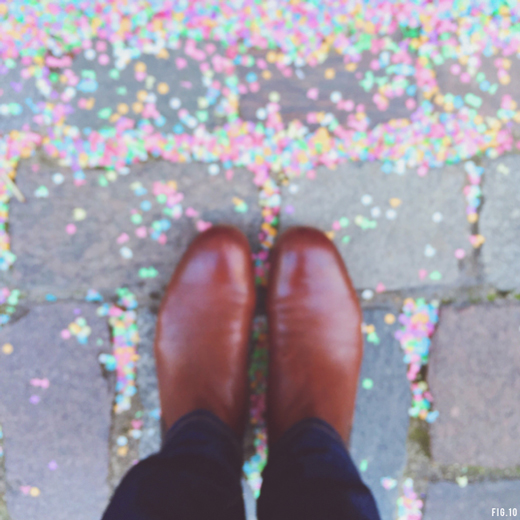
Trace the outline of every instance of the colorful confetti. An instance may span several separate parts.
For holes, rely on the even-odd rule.
[[[136,375],[137,345],[139,338],[136,321],[136,315],[137,301],[134,295],[126,288],[121,288],[116,291],[118,298],[116,306],[105,303],[98,308],[97,315],[106,316],[112,329],[113,355],[100,355],[99,359],[108,371],[116,370],[117,380],[116,386],[115,413],[121,413],[130,409],[132,397],[136,394]]]
[[[399,318],[401,329],[395,332],[395,336],[405,353],[404,361],[408,366],[407,376],[411,383],[412,399],[412,406],[409,411],[410,417],[418,417],[429,422],[434,422],[438,415],[438,411],[431,411],[433,401],[426,382],[422,380],[421,368],[427,364],[430,345],[430,338],[433,333],[438,320],[438,302],[434,301],[428,304],[423,298],[415,300],[409,298],[404,301],[403,311]]]
[[[423,501],[419,499],[413,488],[413,479],[407,478],[403,484],[403,494],[397,501],[398,510],[397,519],[400,520],[422,520],[422,515]]]
[[[250,423],[253,429],[255,454],[243,464],[243,470],[256,498],[259,497],[262,480],[261,474],[266,464],[268,455],[266,421],[265,416],[266,398],[265,394],[267,379],[267,322],[265,316],[259,316],[254,319],[253,326],[253,353],[249,371],[250,385]]]

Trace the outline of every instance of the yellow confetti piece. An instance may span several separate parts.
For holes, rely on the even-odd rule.
[[[350,63],[346,65],[345,68],[347,71],[351,72],[355,71],[357,67],[357,63]]]
[[[145,66],[147,65],[143,62],[137,62],[134,67],[135,72],[145,72],[147,67]]]
[[[124,115],[128,113],[129,109],[128,105],[125,103],[121,103],[117,105],[117,110],[119,113]]]
[[[472,213],[467,215],[467,219],[469,223],[476,223],[478,220],[478,214],[476,213]]]
[[[390,205],[394,208],[398,207],[403,202],[398,198],[391,198],[389,202],[390,202]]]
[[[277,57],[276,52],[272,51],[269,51],[267,54],[266,58],[269,63],[272,63],[276,62]]]
[[[81,327],[76,323],[74,322],[69,325],[69,330],[72,334],[76,335],[81,331]]]
[[[509,175],[510,171],[510,168],[505,165],[504,163],[500,163],[497,168],[497,171],[505,175]]]
[[[138,91],[136,96],[139,102],[145,102],[148,96],[148,92],[145,90],[142,90]]]
[[[40,490],[36,487],[31,487],[30,491],[30,495],[33,497],[38,497],[40,494]]]
[[[13,352],[13,348],[12,344],[8,343],[5,343],[2,348],[2,352],[7,355],[9,355]]]
[[[271,79],[272,75],[272,73],[268,70],[264,70],[262,73],[262,77],[266,80],[267,80]]]
[[[161,94],[167,94],[169,91],[169,87],[167,83],[163,82],[162,82],[157,85],[157,89],[160,95]]]
[[[328,79],[334,79],[336,74],[335,70],[332,68],[327,68],[325,72],[325,78]]]
[[[332,241],[333,240],[335,236],[335,232],[333,231],[328,231],[330,232],[326,232],[325,234],[327,237],[328,238]]]
[[[373,325],[366,325],[364,329],[365,334],[370,334],[374,332],[375,332],[375,326]]]
[[[204,110],[204,109],[208,108],[209,104],[209,102],[207,98],[203,97],[199,97],[197,100],[198,105],[200,109]]]
[[[117,455],[121,457],[125,457],[128,453],[128,446],[126,445],[127,446],[122,446],[118,447],[117,451]]]
[[[105,175],[105,176],[109,181],[113,182],[116,180],[117,180],[118,175],[117,174],[114,170],[109,170]]]
[[[136,102],[132,104],[132,110],[137,114],[141,113],[143,109],[144,108],[142,103],[138,102]]]
[[[485,240],[484,236],[480,235],[477,235],[473,236],[471,242],[473,247],[476,249],[483,245],[483,244],[485,241]]]
[[[87,215],[86,211],[82,208],[75,208],[73,211],[73,216],[74,220],[79,221],[83,220],[85,219]]]
[[[467,476],[456,477],[457,484],[462,488],[466,487],[468,483],[468,479]]]
[[[157,58],[162,59],[168,59],[169,57],[169,53],[166,48],[162,48],[157,54]]]
[[[395,323],[396,319],[395,315],[390,313],[389,313],[385,315],[384,320],[386,324],[390,325],[394,323]]]

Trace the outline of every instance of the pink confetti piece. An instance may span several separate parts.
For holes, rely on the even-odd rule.
[[[310,88],[307,92],[307,98],[314,100],[317,100],[319,95],[319,91],[318,88]]]
[[[196,210],[191,207],[188,207],[185,211],[186,216],[189,217],[197,217],[199,214]]]
[[[178,70],[180,70],[184,69],[187,65],[187,63],[186,59],[180,57],[175,60],[175,63]]]
[[[38,387],[45,389],[49,388],[50,384],[49,380],[46,378],[42,379],[34,378],[30,380],[30,384],[33,386]]]
[[[212,223],[201,220],[200,220],[196,222],[196,227],[199,232],[202,232],[212,227]]]
[[[147,230],[145,226],[141,226],[137,228],[136,227],[135,233],[138,238],[145,238],[147,235]]]

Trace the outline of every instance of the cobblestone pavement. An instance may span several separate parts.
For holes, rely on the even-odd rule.
[[[518,13],[507,2],[489,12],[484,1],[471,16],[458,4],[450,11],[415,5],[421,25],[403,22],[394,2],[386,2],[388,18],[401,20],[395,27],[370,6],[337,14],[328,1],[302,26],[295,2],[287,3],[286,15],[272,7],[256,15],[265,34],[244,23],[258,7],[237,7],[236,13],[161,9],[158,2],[141,2],[149,7],[123,14],[97,0],[91,14],[45,1],[47,14],[16,1],[0,10],[0,100],[0,520],[99,519],[114,488],[131,465],[155,452],[160,444],[160,417],[153,344],[158,307],[168,280],[187,245],[197,233],[216,223],[233,223],[245,232],[252,245],[259,299],[251,340],[251,422],[244,444],[244,487],[248,516],[252,520],[267,452],[263,405],[267,348],[263,303],[269,251],[278,233],[293,225],[316,225],[336,244],[349,269],[363,308],[365,350],[350,450],[362,476],[373,492],[383,520],[488,519],[498,507],[511,514],[520,508],[520,166],[516,78],[520,80]],[[481,46],[465,40],[466,27],[479,29]],[[214,20],[228,20],[220,33]],[[268,23],[269,15],[280,22],[278,29]]]

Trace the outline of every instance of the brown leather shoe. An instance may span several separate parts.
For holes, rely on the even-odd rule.
[[[161,305],[156,331],[155,350],[163,422],[167,429],[183,415],[197,409],[205,409],[214,413],[241,436],[245,424],[248,402],[247,366],[249,333],[255,304],[254,276],[248,239],[237,229],[229,226],[214,226],[194,239],[175,270]]]
[[[345,266],[334,244],[319,230],[306,227],[296,227],[288,230],[281,236],[273,250],[267,300],[269,327],[269,367],[267,405],[269,443],[273,443],[292,425],[305,418],[317,417],[331,424],[347,442],[353,419],[357,386],[363,351],[361,327],[362,316],[358,300]]]

